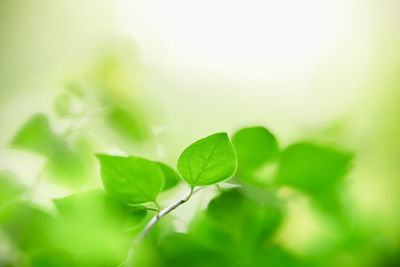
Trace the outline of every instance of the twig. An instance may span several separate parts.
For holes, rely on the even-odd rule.
[[[202,187],[194,187],[180,199],[173,203],[156,214],[147,224],[138,238],[139,243],[140,242],[144,240],[150,231],[154,226],[161,218],[189,200],[192,195],[202,189]],[[128,255],[125,261],[119,266],[125,266],[123,265],[130,266],[127,264],[130,264],[133,258],[134,254],[134,248],[136,244],[135,240],[128,253]]]

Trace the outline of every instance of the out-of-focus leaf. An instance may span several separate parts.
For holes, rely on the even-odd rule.
[[[115,130],[122,136],[130,140],[141,140],[145,139],[148,135],[148,129],[142,121],[144,118],[139,113],[135,114],[134,112],[127,109],[121,106],[116,105],[112,105],[111,107],[107,109],[106,114],[106,118],[108,122],[112,127]]]
[[[232,138],[232,142],[236,150],[238,159],[238,168],[239,172],[242,171],[252,170],[260,167],[267,162],[273,159],[278,153],[278,144],[276,139],[273,134],[269,132],[266,128],[257,126],[259,127],[253,127],[245,128],[241,129],[234,134]]]
[[[245,247],[250,247],[261,244],[270,237],[281,223],[283,215],[280,207],[263,205],[252,200],[247,197],[237,189],[233,189],[222,193],[221,195],[211,201],[208,206],[207,212],[211,219],[214,220],[215,224],[220,226],[220,230],[224,231],[234,238],[233,242],[240,244]]]
[[[17,179],[14,175],[10,173],[5,171],[1,171],[0,174],[0,208],[5,204],[9,203],[14,200],[18,199],[26,190],[25,186],[19,183]]]
[[[278,173],[278,178],[281,183],[303,190],[310,193],[317,193],[331,188],[340,181],[348,169],[352,158],[351,154],[337,150],[331,147],[321,146],[311,143],[298,143],[288,147],[283,153]]]
[[[203,267],[207,266],[212,267],[223,266],[228,263],[223,254],[219,254],[219,253],[199,244],[193,239],[189,236],[185,234],[179,233],[173,233],[168,236],[163,240],[161,242],[159,246],[159,254],[165,266],[184,267],[188,266],[199,267]]]
[[[133,237],[127,232],[127,228],[139,224],[148,213],[142,206],[132,207],[128,207],[118,200],[106,194],[101,190],[93,190],[82,193],[76,194],[60,199],[53,200],[58,210],[59,233],[60,237],[59,242],[59,247],[72,255],[81,262],[83,266],[112,266],[117,265],[122,262],[126,254]]]
[[[37,153],[41,155],[50,157],[55,154],[56,151],[59,146],[59,140],[56,134],[52,130],[50,126],[49,122],[47,118],[44,114],[36,114],[29,119],[19,131],[14,138],[11,145],[17,149],[26,150],[32,152]]]
[[[51,247],[54,243],[54,233],[52,230],[55,222],[53,217],[32,203],[19,201],[21,202],[13,202],[0,212],[0,227],[19,249],[27,251],[40,247]]]
[[[104,187],[109,193],[126,202],[136,204],[156,201],[157,196],[164,186],[164,175],[158,163],[138,157],[124,157],[99,154],[97,155],[101,168],[101,176]]]
[[[19,130],[11,144],[14,148],[28,151],[36,153],[46,158],[48,170],[53,174],[52,177],[54,181],[64,185],[77,185],[81,183],[85,176],[85,165],[80,155],[69,147],[62,137],[53,132],[47,118],[44,114],[36,114]]]
[[[81,266],[72,256],[67,253],[63,251],[57,250],[50,248],[42,249],[44,248],[38,248],[39,251],[35,251],[28,254],[30,260],[29,267],[64,267],[77,266]]]
[[[232,266],[237,267],[256,267],[260,266],[277,267],[315,267],[318,266],[306,260],[300,259],[295,256],[289,252],[280,247],[275,245],[276,246],[266,247],[267,248],[260,247],[256,248],[247,255],[243,260],[239,262],[235,262]]]
[[[176,186],[181,180],[181,179],[177,172],[173,169],[164,163],[158,162],[163,173],[165,178],[165,182],[164,184],[163,191],[170,189]]]
[[[61,94],[57,96],[56,96],[54,100],[53,106],[54,110],[58,117],[63,118],[64,118],[71,114],[71,96],[67,94]]]
[[[180,156],[178,161],[177,168],[183,179],[193,187],[196,186],[201,186],[215,184],[227,179],[231,177],[235,173],[237,164],[236,153],[226,133],[216,133],[193,143],[184,150]]]

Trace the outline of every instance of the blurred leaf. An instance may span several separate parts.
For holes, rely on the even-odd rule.
[[[55,222],[53,217],[32,203],[22,201],[18,202],[15,202],[7,206],[0,214],[0,226],[19,249],[24,250],[31,250],[40,247],[51,247],[53,244],[54,236],[52,230]]]
[[[317,193],[332,188],[335,184],[339,183],[341,179],[346,173],[353,155],[348,153],[339,151],[334,148],[322,146],[310,143],[298,143],[290,146],[284,151],[281,160],[278,173],[279,181],[284,184],[312,193]]]
[[[217,225],[219,225],[221,230],[226,232],[236,240],[233,241],[245,247],[250,247],[261,244],[270,237],[281,223],[283,215],[281,209],[276,206],[262,205],[247,197],[237,189],[233,189],[222,193],[221,195],[213,199],[209,204],[207,210],[208,215],[212,218]]]
[[[177,185],[181,180],[181,179],[177,172],[173,169],[167,165],[163,163],[159,162],[157,162],[159,165],[164,175],[165,179],[164,188],[163,186],[163,191],[170,189]]]
[[[177,168],[183,179],[191,185],[192,187],[197,186],[209,185],[217,183],[229,178],[235,173],[237,164],[236,153],[226,133],[217,133],[197,141],[186,148],[179,157]]]
[[[164,175],[159,165],[155,162],[137,157],[122,157],[98,154],[97,157],[100,163],[101,169],[101,176],[104,187],[109,193],[126,202],[136,204],[156,201],[157,196],[164,186]]]
[[[276,138],[264,127],[250,127],[241,129],[233,135],[232,142],[236,150],[238,159],[238,170],[242,171],[252,170],[260,167],[267,162],[273,159],[278,153],[278,146]]]
[[[65,252],[49,248],[46,248],[48,249],[37,251],[33,252],[35,253],[30,253],[29,256],[30,260],[29,267],[60,267],[81,266],[73,258],[72,256]]]
[[[36,153],[47,158],[47,168],[52,172],[54,180],[64,185],[79,185],[85,177],[85,164],[80,155],[70,148],[63,138],[52,131],[47,117],[43,114],[36,114],[26,122],[24,126],[19,131],[12,142],[12,147],[18,149],[25,150]]]
[[[122,202],[106,194],[101,190],[92,190],[82,193],[74,194],[64,198],[54,200],[58,212],[59,230],[59,247],[71,254],[85,266],[114,266],[120,264],[126,255],[132,236],[126,232],[126,228],[140,223],[148,212],[142,206],[132,207],[125,206]]]
[[[255,248],[255,250],[248,254],[242,261],[238,262],[233,265],[235,267],[257,267],[261,266],[276,267],[311,267],[316,265],[304,260],[299,259],[291,253],[276,245],[270,247],[262,248],[264,247]]]
[[[1,171],[0,174],[0,208],[4,205],[11,202],[12,201],[18,199],[26,190],[25,186],[22,185],[13,174],[10,173],[5,171]]]
[[[227,265],[227,261],[224,255],[218,253],[212,250],[205,246],[200,245],[187,234],[177,233],[172,233],[159,243],[159,252],[165,266],[184,267],[190,266],[197,267],[217,267]]]
[[[57,96],[56,96],[54,100],[53,106],[54,110],[58,117],[63,118],[64,118],[71,114],[71,97],[67,94],[61,94]]]
[[[19,131],[14,138],[12,142],[12,146],[18,149],[25,150],[32,152],[37,153],[41,155],[50,157],[55,154],[55,150],[59,145],[59,141],[57,136],[52,130],[50,126],[49,122],[47,118],[44,114],[36,114],[29,119]]]
[[[149,134],[147,128],[143,122],[144,118],[140,114],[136,113],[134,114],[133,110],[129,110],[119,105],[113,105],[107,109],[106,114],[106,118],[108,122],[112,127],[115,130],[128,139],[133,140],[142,140],[146,138]]]

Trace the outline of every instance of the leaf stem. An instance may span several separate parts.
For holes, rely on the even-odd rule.
[[[147,224],[139,236],[138,239],[139,242],[143,241],[146,238],[150,231],[160,219],[181,205],[189,200],[193,194],[197,192],[203,188],[201,187],[191,187],[190,191],[187,193],[180,199],[165,208],[157,213]],[[133,258],[134,254],[134,248],[136,244],[136,242],[134,242],[131,247],[129,251],[128,255],[124,263],[122,263],[127,265],[125,266],[129,266]]]
[[[161,208],[157,201],[155,201],[157,200],[153,201],[154,205],[155,205],[157,210],[160,211],[161,209]]]

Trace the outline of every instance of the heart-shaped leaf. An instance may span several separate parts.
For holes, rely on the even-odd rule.
[[[148,202],[155,202],[158,194],[162,189],[164,185],[164,175],[158,163],[143,158],[131,156],[132,157],[124,157],[98,154],[97,157],[99,160],[101,167],[101,176],[104,187],[109,193],[126,202],[136,204]]]
[[[226,133],[216,133],[193,143],[184,150],[180,156],[178,161],[177,168],[183,179],[193,187],[198,186],[210,185],[215,184],[231,177],[235,173],[237,165],[236,153]]]

